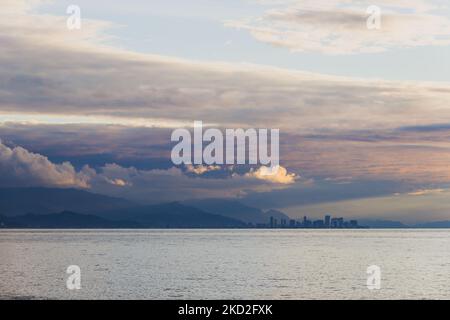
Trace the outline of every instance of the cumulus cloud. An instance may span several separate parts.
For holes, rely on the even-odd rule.
[[[272,168],[264,166],[263,166],[246,174],[246,176],[250,177],[254,177],[257,179],[268,181],[275,183],[284,184],[290,184],[294,183],[297,177],[294,173],[288,173],[286,168],[279,166]]]
[[[88,188],[90,179],[88,167],[77,173],[74,168],[68,161],[61,164],[55,164],[51,162],[45,157],[39,154],[30,152],[23,148],[19,147],[12,148],[5,145],[0,140],[0,185],[4,187],[43,186],[69,187]]]
[[[394,180],[406,183],[417,183],[448,184],[450,180],[450,172],[447,167],[450,162],[449,142],[450,128],[447,124],[442,123],[434,126],[403,127],[391,130],[333,130],[304,134],[284,132],[280,138],[280,152],[282,165],[297,173],[301,172],[303,179],[314,178],[325,179],[330,183],[347,184],[353,180]],[[78,170],[87,164],[95,168],[103,167],[106,163],[116,163],[123,167],[134,167],[140,170],[167,169],[173,166],[170,153],[173,145],[169,141],[171,130],[155,128],[131,128],[120,126],[98,125],[37,125],[11,123],[0,125],[0,136],[4,141],[13,142],[25,148],[47,156],[54,162],[70,161]],[[234,172],[243,175],[249,172],[249,166],[234,166],[210,167],[203,165],[195,170],[202,175],[191,172],[195,169],[187,166],[184,172],[191,177],[199,176],[203,178],[221,178],[230,177]]]
[[[122,179],[117,179],[119,178],[114,179],[110,179],[106,177],[105,176],[105,181],[106,181],[111,184],[116,186],[123,187],[127,186],[131,186],[132,184]]]
[[[221,170],[221,166],[215,165],[196,165],[198,166],[190,165],[190,164],[186,166],[187,172],[193,173],[199,175],[201,175],[207,172]]]
[[[281,174],[279,180],[269,179],[261,179],[255,174],[250,175],[244,174],[234,174],[221,178],[202,178],[198,176],[189,176],[179,168],[140,170],[133,167],[124,167],[117,164],[108,164],[96,169],[86,166],[79,171],[75,170],[71,163],[67,162],[60,164],[53,163],[45,156],[31,152],[21,147],[12,148],[0,143],[0,173],[2,177],[0,181],[0,186],[7,187],[41,186],[46,187],[65,187],[84,188],[99,193],[118,196],[143,202],[156,202],[182,200],[197,198],[239,197],[251,192],[266,192],[283,187],[284,182]],[[203,171],[197,167],[198,172]],[[217,170],[215,167],[209,170]]]
[[[287,1],[277,3],[283,8],[271,8],[262,17],[249,18],[238,21],[229,21],[225,25],[246,30],[257,40],[294,51],[320,52],[326,54],[346,54],[380,52],[394,48],[424,46],[441,46],[450,44],[450,19],[438,13],[444,8],[448,10],[448,6],[441,1],[385,1],[345,0],[327,1],[319,5],[309,1]],[[366,9],[375,4],[381,11],[381,24],[379,29],[367,29],[367,22],[369,15]]]
[[[108,164],[103,167],[99,168],[95,175],[91,180],[92,190],[96,192],[122,197],[143,202],[150,202],[177,201],[193,199],[214,198],[229,198],[242,197],[250,193],[259,192],[269,192],[278,189],[283,189],[287,177],[282,178],[282,172],[278,179],[262,179],[253,174],[239,174],[235,173],[229,176],[223,177],[215,177],[203,178],[197,175],[193,176],[187,175],[182,169],[175,167],[165,169],[139,170],[133,167],[125,167],[115,164]],[[115,182],[119,181],[124,182],[119,185],[111,181]]]

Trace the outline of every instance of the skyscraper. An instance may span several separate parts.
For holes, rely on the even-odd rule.
[[[324,224],[326,228],[329,228],[330,227],[330,223],[331,217],[330,215],[326,215],[324,220]]]

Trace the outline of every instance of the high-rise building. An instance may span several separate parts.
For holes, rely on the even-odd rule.
[[[329,228],[330,227],[330,223],[331,217],[330,215],[326,215],[324,220],[324,224],[326,228]]]
[[[312,222],[309,220],[308,220],[306,216],[305,216],[303,220],[303,227],[306,228],[310,228],[312,226]]]
[[[337,228],[338,226],[338,218],[331,218],[330,227],[333,228]]]

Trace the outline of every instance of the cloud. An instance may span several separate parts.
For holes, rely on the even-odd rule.
[[[298,177],[293,173],[288,173],[286,168],[279,166],[273,168],[262,166],[256,170],[255,169],[245,175],[249,177],[254,177],[261,180],[269,181],[273,183],[286,184],[293,184]]]
[[[191,176],[185,173],[182,169],[175,167],[166,169],[139,170],[132,167],[123,167],[116,164],[108,164],[103,167],[99,168],[95,176],[91,178],[92,191],[105,194],[122,197],[142,202],[154,202],[179,201],[193,199],[216,198],[231,198],[242,197],[249,193],[260,192],[269,192],[273,190],[285,188],[284,182],[281,176],[277,179],[266,179],[262,180],[253,175],[235,173],[225,177],[208,177],[202,178],[197,175]],[[123,184],[111,183],[112,182],[123,181]]]
[[[280,138],[281,165],[293,172],[302,174],[302,179],[316,178],[325,179],[330,183],[346,183],[353,180],[396,180],[404,183],[445,184],[450,182],[450,172],[447,167],[450,162],[450,128],[444,124],[438,126],[411,128],[398,128],[391,130],[347,130],[331,129],[302,134],[282,131]],[[115,163],[123,167],[134,167],[140,170],[167,169],[173,166],[170,153],[174,143],[170,142],[171,130],[164,128],[138,128],[134,127],[86,124],[42,125],[9,123],[0,125],[0,137],[10,145],[14,143],[34,152],[44,154],[53,162],[70,161],[75,168],[80,169],[87,164],[96,169],[104,166],[109,163]],[[186,167],[185,173],[191,177],[200,176],[204,178],[222,178],[229,177],[234,173],[241,175],[248,173],[250,168],[246,166],[225,166],[220,169],[203,165],[195,170],[202,175],[192,172],[194,168]]]
[[[450,44],[450,19],[438,13],[444,8],[448,10],[448,5],[438,1],[376,1],[339,0],[341,1],[327,1],[319,6],[309,1],[281,1],[282,9],[273,8],[265,12],[264,16],[244,19],[237,21],[228,21],[225,25],[231,27],[246,30],[257,40],[280,47],[284,47],[295,52],[316,52],[333,55],[338,54],[372,53],[385,51],[395,48],[425,46],[445,46]],[[367,29],[367,22],[369,15],[366,11],[371,5],[376,5],[381,11],[381,29]]]
[[[450,181],[448,132],[440,124],[450,123],[450,91],[447,83],[406,82],[349,78],[238,63],[202,62],[130,52],[109,46],[104,32],[111,24],[99,21],[84,21],[82,33],[65,30],[65,17],[34,15],[30,6],[15,5],[16,1],[8,1],[0,25],[0,118],[13,122],[0,124],[1,138],[15,141],[25,147],[24,152],[47,160],[44,170],[31,170],[26,177],[15,173],[5,161],[5,185],[35,185],[89,187],[93,191],[131,198],[141,201],[167,201],[207,197],[255,197],[255,204],[278,202],[279,207],[288,202],[337,200],[398,191],[398,187],[377,186],[376,181],[382,179],[413,184],[416,190],[429,188],[426,183],[445,183]],[[168,158],[170,131],[151,127],[174,127],[191,125],[194,119],[222,127],[281,128],[282,165],[294,172],[302,172],[302,177],[325,179],[330,187],[324,196],[324,186],[297,190],[304,180],[294,180],[293,173],[283,172],[271,179],[261,174],[264,169],[255,169],[249,173],[228,168],[229,173],[202,168],[188,169],[172,168]],[[347,43],[346,35],[359,21],[363,1],[327,1],[331,5],[300,10],[299,4],[313,6],[317,1],[290,1],[292,8],[280,10],[278,6],[283,0],[265,2],[272,7],[261,19],[243,21],[250,27],[267,24],[269,31],[280,31],[286,24],[294,30],[304,23],[318,32],[337,31],[343,45]],[[435,35],[447,30],[445,18],[432,19],[443,24],[443,29],[430,29],[431,10],[437,9],[427,1],[393,1],[376,1],[388,15],[382,25],[394,31],[391,37],[398,35],[399,45],[406,45],[405,31],[396,33],[404,24],[399,24],[424,17],[424,28],[411,45],[436,40]],[[432,130],[395,131],[398,126],[432,128]],[[360,38],[357,34],[348,44],[355,50],[360,50]],[[328,18],[318,26],[319,12]],[[349,181],[366,180],[365,184],[348,183],[347,176]],[[341,16],[331,16],[336,5]],[[350,51],[337,43],[336,50]],[[324,50],[325,46],[319,43],[317,50]],[[383,41],[395,39],[383,36]],[[25,123],[19,126],[14,119]]]
[[[264,167],[237,174],[237,168],[228,167],[207,172],[230,171],[228,175],[203,177],[206,173],[202,175],[193,174],[186,169],[171,167],[167,169],[140,169],[109,163],[94,169],[86,165],[78,171],[68,162],[56,165],[43,155],[31,152],[21,147],[8,147],[3,142],[0,146],[0,173],[2,177],[0,186],[5,187],[43,186],[48,187],[69,187],[82,188],[98,193],[126,198],[144,203],[152,203],[210,198],[237,198],[250,205],[266,208],[288,208],[293,214],[333,212],[333,214],[343,214],[361,217],[366,211],[382,218],[395,213],[402,219],[408,219],[410,210],[414,209],[414,218],[420,219],[420,211],[427,206],[416,202],[417,210],[407,204],[412,198],[429,199],[443,195],[447,196],[447,191],[424,184],[422,179],[404,184],[403,178],[395,179],[394,173],[405,169],[387,166],[393,173],[384,175],[392,179],[383,181],[371,180],[360,180],[365,176],[357,173],[365,163],[360,164],[350,163],[347,168],[353,168],[353,177],[345,177],[318,179],[312,182],[293,173],[289,173],[285,167],[280,167],[276,176],[265,175],[269,169]],[[378,201],[383,202],[384,198],[370,200],[365,197],[386,196],[392,206],[383,206],[383,210],[366,207],[362,213],[358,203],[379,207]],[[426,201],[429,205],[430,218],[435,212],[437,217],[446,217],[441,202]],[[331,169],[319,161],[316,169],[326,171]],[[344,149],[338,158],[344,156],[349,150]],[[338,168],[335,175],[345,170]],[[366,164],[370,169],[375,164]],[[377,174],[372,179],[384,176]],[[412,157],[405,154],[405,159]],[[344,157],[342,163],[348,162]],[[399,196],[391,196],[397,192]],[[349,158],[356,158],[354,154]]]
[[[87,168],[77,173],[74,168],[68,161],[61,164],[55,164],[51,162],[45,157],[39,154],[32,153],[20,147],[11,148],[5,145],[0,140],[0,186],[5,187],[21,187],[40,186],[89,188],[89,172]]]
[[[64,19],[48,15],[36,17],[28,12],[19,11],[11,14],[0,22],[0,116],[19,117],[37,115],[42,121],[50,115],[65,122],[70,117],[87,121],[86,117],[102,122],[114,118],[120,123],[147,122],[155,126],[189,124],[196,120],[225,127],[279,128],[283,130],[309,131],[324,128],[390,128],[401,125],[431,124],[450,120],[450,91],[446,83],[431,83],[366,80],[333,76],[239,63],[199,62],[154,55],[139,54],[105,45],[104,25],[85,23],[82,29],[85,34],[80,34],[66,30]],[[308,21],[317,17],[312,15]]]
[[[191,165],[188,165],[186,166],[187,172],[193,173],[199,175],[201,175],[207,172],[216,171],[221,169],[221,167],[217,165],[199,165],[195,166]]]
[[[31,152],[21,147],[11,148],[0,142],[0,173],[2,177],[0,186],[5,187],[63,187],[84,188],[99,193],[123,197],[142,202],[158,202],[184,200],[198,198],[239,197],[251,192],[267,192],[271,190],[282,188],[287,176],[284,168],[280,171],[278,179],[261,180],[255,175],[240,174],[234,173],[228,176],[219,178],[215,177],[203,178],[196,176],[206,172],[202,169],[194,176],[188,175],[179,168],[140,170],[133,167],[124,167],[117,164],[110,163],[95,169],[86,165],[78,172],[69,161],[61,164],[52,163],[46,156]],[[205,170],[217,170],[219,169],[204,167]],[[192,173],[188,169],[186,173]]]
[[[115,186],[123,187],[127,186],[131,186],[132,184],[122,179],[117,179],[119,178],[114,179],[110,179],[105,177],[105,181],[106,181],[111,184]]]
[[[442,193],[446,191],[445,189],[421,189],[416,191],[408,193],[408,195],[417,196],[429,195],[430,194]]]
[[[326,179],[330,182],[341,177],[348,177],[354,180],[392,180],[414,185],[422,183],[439,185],[450,183],[450,172],[448,168],[450,161],[450,143],[448,139],[450,130],[404,130],[400,129],[388,130],[383,130],[351,131],[330,130],[320,133],[305,135],[299,134],[285,136],[284,141],[285,146],[281,146],[284,162],[290,168],[297,170],[301,168],[302,176]]]

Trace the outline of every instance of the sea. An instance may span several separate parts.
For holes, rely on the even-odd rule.
[[[450,299],[450,230],[401,229],[395,230],[358,229],[338,230],[273,229],[269,230],[258,229],[108,230],[4,230],[0,231],[0,299],[262,299]]]

